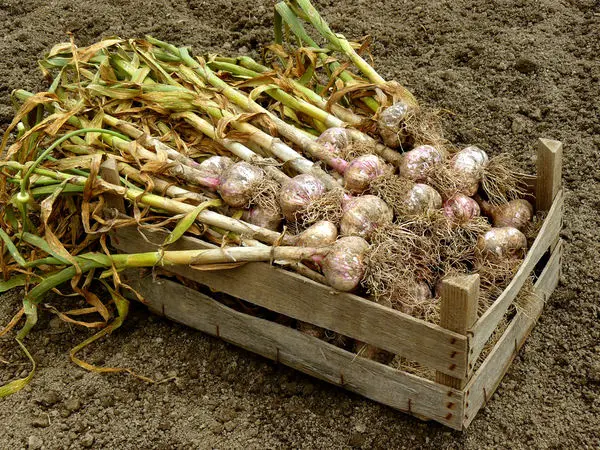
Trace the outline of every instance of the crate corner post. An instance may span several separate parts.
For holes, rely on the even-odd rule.
[[[480,278],[478,274],[471,275],[450,277],[443,280],[442,285],[441,314],[440,325],[444,328],[462,335],[466,335],[468,330],[473,326],[477,319],[477,315],[479,299],[479,290]],[[436,373],[436,382],[457,389],[463,389],[468,379],[470,368],[466,364],[466,370],[462,377],[458,378],[439,372]],[[463,357],[468,360],[468,352]]]
[[[549,211],[555,198],[561,187],[562,163],[563,146],[562,142],[548,139],[540,138],[537,142],[537,168],[536,191],[536,210],[541,211]]]

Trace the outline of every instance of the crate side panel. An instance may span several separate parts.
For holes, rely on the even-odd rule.
[[[342,293],[291,272],[262,263],[250,263],[238,268],[215,271],[200,271],[184,266],[170,266],[169,271],[203,284],[216,291],[223,292],[293,318],[314,324],[400,355],[457,378],[464,378],[466,373],[466,361],[467,337],[406,315],[351,294]],[[117,231],[113,244],[120,250],[125,252],[154,251],[157,247],[140,237],[137,229],[123,228]],[[172,249],[192,248],[195,240],[182,238]],[[157,235],[151,238],[151,242],[162,242]]]
[[[559,280],[562,249],[562,241],[559,242],[558,246],[535,284],[533,294],[530,298],[530,302],[526,311],[520,311],[515,317],[503,335],[481,366],[473,376],[464,391],[465,395],[465,411],[464,426],[467,427],[471,422],[481,407],[483,407],[495,391],[508,369],[515,356],[526,340],[542,311],[545,300],[549,297],[557,285]]]
[[[470,342],[469,359],[471,363],[476,361],[482,350],[504,315],[531,274],[536,265],[551,245],[555,242],[559,235],[562,222],[563,194],[560,190],[538,235],[514,278],[494,303],[479,319],[471,331],[473,336]]]
[[[163,279],[154,281],[149,278],[142,279],[138,276],[131,276],[132,270],[128,275],[128,282],[146,298],[149,307],[171,319],[220,338],[254,352],[399,410],[429,418],[459,430],[462,426],[463,393],[399,371],[370,360],[362,358],[318,339],[281,325],[235,311],[203,294],[197,292],[178,283]]]

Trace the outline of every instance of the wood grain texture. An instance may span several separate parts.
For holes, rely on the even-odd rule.
[[[479,298],[479,286],[480,278],[478,274],[473,275],[450,277],[443,280],[442,285],[441,306],[440,313],[441,317],[439,326],[458,333],[462,335],[466,335],[468,329],[474,324],[477,319],[477,314]],[[458,389],[462,389],[466,383],[467,372],[463,378],[456,378],[443,373],[436,372],[436,382]]]
[[[530,297],[527,310],[518,312],[501,338],[468,383],[464,391],[465,395],[465,411],[464,424],[465,428],[470,424],[481,407],[483,407],[495,391],[517,353],[522,346],[542,311],[545,300],[549,297],[557,285],[559,280],[562,252],[562,241],[559,242],[540,277],[535,284],[533,293]]]
[[[368,359],[363,358],[291,328],[238,312],[219,303],[209,297],[175,282],[163,279],[140,278],[139,272],[132,275],[124,274],[130,284],[144,296],[151,309],[171,319],[220,338],[246,349],[399,410],[433,419],[455,429],[461,429],[463,413],[463,393],[397,370]]]
[[[561,142],[547,139],[539,139],[537,146],[536,210],[541,211],[548,211],[552,206],[554,199],[561,187],[562,161],[563,146]]]
[[[548,249],[555,243],[558,238],[562,223],[563,195],[562,190],[559,191],[551,208],[537,237],[528,252],[516,275],[504,291],[492,305],[479,319],[471,330],[472,338],[469,343],[469,363],[473,365],[483,348],[502,318],[539,261]]]
[[[557,286],[560,280],[561,270],[561,263],[564,250],[564,244],[560,238],[546,266],[536,281],[535,288],[536,295],[541,295],[545,301],[548,299]]]
[[[467,338],[461,335],[348,293],[342,293],[291,272],[263,263],[250,263],[236,269],[213,271],[198,271],[186,266],[171,266],[169,271],[205,285],[216,291],[223,292],[293,318],[319,326],[362,341],[458,378],[464,377],[467,365]],[[142,239],[135,228],[122,228],[117,231],[112,241],[115,248],[128,253],[157,250],[150,242],[163,243],[164,234],[152,233],[147,240]],[[171,246],[170,250],[179,250],[197,248],[198,240],[184,237]]]

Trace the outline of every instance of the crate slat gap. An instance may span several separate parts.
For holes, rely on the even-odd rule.
[[[465,429],[473,420],[477,412],[491,397],[541,313],[544,303],[558,284],[563,244],[558,237],[562,223],[563,193],[561,189],[562,146],[561,142],[539,139],[537,146],[536,210],[549,212],[541,229],[515,277],[490,308],[476,321],[472,311],[477,300],[474,278],[464,285],[453,283],[457,289],[453,294],[443,295],[441,308],[448,312],[442,322],[448,329],[412,317],[351,294],[339,292],[294,273],[263,263],[250,263],[235,269],[219,271],[200,271],[181,266],[170,266],[168,271],[271,310],[354,338],[399,355],[436,370],[436,382],[418,377],[361,357],[288,327],[236,311],[203,294],[167,279],[153,280],[140,278],[141,271],[127,271],[128,282],[136,286],[145,297],[151,309],[170,318],[307,373],[418,417],[432,419],[457,430]],[[471,371],[487,342],[537,264],[548,251],[550,256],[534,286],[526,311],[519,310],[476,372]],[[164,240],[165,232],[144,232],[144,239],[136,227],[120,228],[110,234],[113,246],[124,252],[154,251]],[[207,244],[193,238],[183,237],[171,246],[173,250],[206,248]],[[102,172],[103,176],[114,176],[114,169],[109,162]]]

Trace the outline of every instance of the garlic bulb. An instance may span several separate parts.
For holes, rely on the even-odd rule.
[[[264,179],[265,175],[263,170],[246,162],[242,161],[232,165],[222,173],[221,180],[218,191],[224,202],[233,207],[238,208],[247,207],[253,197],[255,189]]]
[[[383,140],[385,145],[391,148],[399,148],[406,137],[403,128],[403,123],[407,116],[410,108],[406,103],[400,101],[386,109],[380,114],[377,122],[378,124],[378,131]]]
[[[288,221],[293,222],[297,221],[296,214],[303,210],[315,199],[321,196],[326,192],[326,188],[320,180],[312,175],[308,174],[300,174],[289,180],[282,186],[279,198],[279,202],[284,216]]]
[[[427,175],[430,169],[437,165],[442,163],[443,159],[443,153],[430,145],[421,145],[403,154],[399,166],[400,175],[417,182],[423,182],[427,180]]]
[[[358,286],[364,274],[365,269],[363,261],[369,246],[365,240],[357,236],[342,237],[333,244],[331,251],[328,253],[322,263],[322,270],[328,284],[335,289],[342,291],[352,291]]]
[[[243,213],[242,220],[255,225],[272,230],[277,231],[279,228],[283,219],[280,213],[277,211],[266,209],[259,206],[255,206]]]
[[[522,231],[532,219],[533,215],[533,207],[527,200],[521,199],[514,199],[505,204],[496,206],[490,205],[488,207],[489,214],[495,227],[513,227]]]
[[[340,157],[343,155],[343,151],[350,145],[351,141],[348,131],[344,128],[338,127],[333,127],[324,131],[317,139],[317,143],[321,144],[325,149],[329,151],[332,155]]]
[[[460,181],[460,188],[461,192],[468,196],[474,195],[477,191],[482,175],[484,169],[489,161],[488,154],[476,146],[471,146],[463,149],[455,154],[451,162],[452,168],[459,173]]]
[[[361,193],[368,189],[373,180],[388,173],[392,173],[392,169],[387,165],[383,159],[378,156],[369,154],[359,156],[350,162],[344,173],[344,187],[353,193]]]
[[[484,256],[502,259],[519,258],[523,258],[527,250],[527,240],[525,235],[517,229],[512,227],[501,227],[497,228],[493,228],[489,231],[479,238],[477,246]]]
[[[404,201],[401,209],[408,215],[416,215],[437,209],[442,208],[442,199],[440,194],[431,186],[424,184],[416,183],[408,193]]]
[[[468,221],[480,215],[480,208],[478,203],[472,198],[460,193],[459,193],[444,202],[443,207],[443,212],[445,216],[459,223]]]
[[[223,173],[231,167],[235,163],[231,158],[224,156],[215,156],[210,157],[198,164],[197,169],[202,173],[208,187],[215,189],[220,185]]]
[[[393,219],[393,213],[390,207],[382,200],[378,196],[366,195],[365,196],[357,197],[350,199],[344,206],[344,213],[341,220],[340,227],[340,231],[342,235],[347,236],[356,235],[368,240],[372,233],[379,228],[391,224]]]
[[[331,222],[323,220],[324,221],[319,221],[312,225],[301,233],[298,237],[296,245],[303,247],[313,247],[315,248],[330,245],[336,241],[338,234],[337,226]]]

